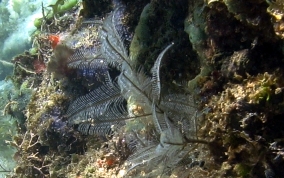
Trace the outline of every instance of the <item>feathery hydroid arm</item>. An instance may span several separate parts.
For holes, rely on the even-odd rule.
[[[125,107],[125,101],[123,97],[120,93],[119,87],[115,84],[105,84],[90,93],[75,100],[69,107],[66,115],[69,119],[69,123],[73,124],[77,124],[86,121],[107,122],[114,121],[120,118],[127,117],[128,113]]]
[[[156,103],[159,103],[160,99],[161,89],[160,74],[160,70],[161,62],[163,58],[165,53],[175,44],[173,43],[169,45],[159,54],[159,55],[154,64],[154,65],[151,70],[152,76],[152,81],[151,79],[152,85],[152,95],[153,101],[154,99]]]
[[[105,19],[101,33],[101,44],[102,42],[101,50],[103,55],[111,66],[115,67],[119,70],[120,70],[123,62],[127,62],[130,67],[129,62],[129,60],[128,51],[127,51],[123,42],[124,36],[123,32],[119,32],[124,28],[121,28],[123,25],[121,21],[123,9],[121,6],[117,8]]]

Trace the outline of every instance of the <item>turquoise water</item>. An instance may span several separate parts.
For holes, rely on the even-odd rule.
[[[3,0],[0,4],[0,41],[1,39],[0,48],[0,80],[4,79],[6,74],[11,74],[12,68],[7,66],[7,62],[9,63],[13,57],[24,52],[24,51],[29,49],[32,45],[33,41],[31,39],[31,35],[35,32],[36,28],[34,25],[34,20],[42,16],[42,9],[41,5],[47,6],[49,4],[56,2],[55,0],[37,1],[39,0]]]
[[[5,177],[5,175],[9,172],[1,172],[6,170],[9,171],[13,170],[13,169],[15,165],[15,161],[13,160],[13,156],[16,151],[15,148],[11,147],[7,142],[12,140],[12,136],[16,133],[16,128],[15,118],[13,118],[9,115],[6,115],[4,109],[5,111],[5,106],[10,102],[9,100],[10,94],[8,93],[15,91],[13,88],[13,84],[9,81],[8,82],[4,81],[0,81],[0,99],[1,97],[0,104],[0,109],[1,113],[0,114],[0,133],[1,131],[0,144],[1,149],[0,156],[0,165],[1,165],[0,169],[0,177]]]
[[[0,41],[1,39],[0,48],[0,134],[0,144],[1,148],[0,155],[0,177],[5,177],[6,171],[12,171],[15,165],[15,161],[13,160],[13,156],[16,150],[6,142],[12,140],[12,136],[16,134],[16,127],[17,118],[11,116],[6,112],[12,107],[19,107],[17,99],[20,94],[15,90],[11,81],[6,81],[4,80],[7,76],[12,74],[13,66],[11,62],[12,58],[17,55],[27,50],[32,46],[32,42],[30,36],[36,29],[33,25],[33,19],[37,17],[41,14],[41,5],[42,1],[28,0],[2,0],[0,3]],[[43,3],[48,3],[52,2],[48,0]]]

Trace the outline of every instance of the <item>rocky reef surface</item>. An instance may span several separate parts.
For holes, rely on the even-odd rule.
[[[139,0],[65,1],[59,0],[54,4],[43,8],[43,16],[35,21],[36,31],[33,35],[33,47],[28,51],[15,57],[12,61],[14,65],[13,75],[8,77],[18,90],[18,97],[7,103],[3,114],[12,116],[18,120],[18,133],[8,143],[17,149],[14,158],[18,163],[9,176],[16,177],[191,177],[284,177],[284,152],[283,67],[283,31],[284,13],[282,1],[254,0]],[[14,103],[21,103],[17,108]]]

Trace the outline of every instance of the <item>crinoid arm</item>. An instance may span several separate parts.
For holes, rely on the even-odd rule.
[[[101,38],[102,48],[101,46],[102,53],[110,65],[117,68],[119,70],[120,70],[123,62],[129,63],[129,59],[128,52],[125,47],[124,40],[127,36],[121,20],[122,16],[122,12],[124,11],[124,7],[120,6],[119,6],[107,17],[103,24],[102,30],[101,33]]]
[[[159,103],[160,99],[161,91],[161,87],[160,72],[161,62],[165,54],[174,44],[173,42],[172,44],[168,45],[159,55],[154,64],[154,65],[151,70],[152,76],[152,81],[151,79],[152,85],[152,97],[155,101],[155,102]]]
[[[125,107],[125,101],[123,97],[120,92],[118,85],[114,84],[105,84],[86,95],[79,98],[74,101],[69,107],[65,116],[69,118],[69,123],[74,124],[78,124],[86,121],[107,122],[115,121],[120,119],[122,120],[128,116],[128,113]]]

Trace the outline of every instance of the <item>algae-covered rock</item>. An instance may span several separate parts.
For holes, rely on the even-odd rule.
[[[283,30],[284,24],[284,12],[283,7],[284,5],[282,1],[280,0],[272,1],[268,1],[268,0],[266,1],[269,6],[267,8],[267,12],[272,16],[271,21],[272,21],[275,34],[281,38],[282,40],[284,37],[284,28]]]
[[[209,57],[205,55],[204,51],[207,50],[206,42],[208,38],[205,32],[206,30],[206,11],[202,3],[195,3],[193,8],[192,6],[192,11],[184,21],[184,29],[187,34],[192,45],[194,50],[196,51],[198,55],[198,59],[200,60],[201,67],[200,74],[196,75],[194,79],[190,80],[187,85],[190,91],[194,91],[198,86],[198,82],[204,77],[208,75],[212,70],[212,66],[211,68],[207,63]]]
[[[54,12],[48,14],[47,24],[43,25],[40,19],[35,21],[37,28],[42,27],[43,31],[39,31],[35,39],[35,46],[30,52],[19,56],[14,59],[15,64],[14,73],[11,77],[20,90],[6,106],[7,114],[24,110],[26,120],[27,132],[20,132],[11,143],[19,152],[14,156],[19,160],[14,172],[19,176],[26,177],[38,176],[55,177],[123,177],[130,174],[124,162],[136,151],[147,156],[142,162],[132,162],[134,175],[151,177],[151,175],[178,177],[264,177],[268,175],[283,176],[283,129],[284,83],[283,58],[284,54],[282,33],[283,9],[283,1],[247,0],[211,0],[203,1],[171,0],[163,1],[131,0],[113,1],[83,1],[81,11],[73,7],[81,3],[74,0],[66,1],[59,0],[51,6]],[[155,101],[145,118],[131,118],[127,124],[109,136],[86,136],[96,123],[87,123],[94,113],[77,116],[88,118],[80,127],[68,121],[66,111],[71,102],[85,103],[89,106],[96,105],[87,96],[81,97],[99,86],[86,77],[90,72],[95,79],[98,70],[90,71],[84,67],[95,64],[91,56],[99,55],[102,50],[94,48],[103,46],[109,55],[118,56],[123,52],[112,50],[119,49],[112,45],[118,36],[124,43],[125,51],[129,52],[133,63],[140,69],[138,74],[147,81],[156,58],[167,45],[174,43],[162,57],[161,63],[158,68],[163,95],[173,91],[190,94],[190,101],[180,99],[177,105],[186,102],[194,105],[194,113],[192,117],[182,116],[171,117],[173,113],[162,113],[162,108],[155,106]],[[154,165],[146,164],[148,151],[154,153],[172,144],[159,141],[160,134],[174,132],[178,129],[184,134],[188,125],[195,129],[183,137],[179,136],[179,142],[174,146],[183,151],[189,145],[193,146],[181,159],[177,153],[174,157],[181,160],[179,164],[170,162],[171,169],[166,172],[160,167],[154,167],[167,162],[168,158]],[[139,105],[132,104],[134,97],[126,97],[118,111],[123,110],[125,105],[134,117],[146,111]],[[118,6],[124,8],[111,19],[122,18],[120,23],[113,22],[102,25],[111,9]],[[158,121],[163,123],[162,127],[171,127],[176,128],[158,132],[152,119],[155,113]],[[46,64],[48,69],[38,73],[35,68],[37,59],[41,59],[41,65]],[[51,45],[50,32],[59,39],[65,39],[53,46]],[[70,70],[70,56],[74,62],[75,70]],[[128,36],[117,30],[124,26]],[[149,88],[156,81],[152,80],[143,88]],[[115,103],[111,103],[101,110],[112,108]],[[143,93],[146,98],[155,90]],[[82,48],[88,48],[86,57]],[[28,102],[27,106],[19,102],[21,100]],[[111,71],[118,66],[112,66],[107,69]],[[124,92],[130,93],[131,87]],[[109,79],[116,81],[116,76]],[[31,99],[25,96],[32,94]],[[132,33],[133,38],[129,46]],[[138,5],[148,4],[144,7]],[[172,102],[171,97],[167,102]],[[158,147],[152,146],[158,143]],[[83,16],[86,20],[78,16]]]
[[[149,4],[145,6],[141,14],[139,22],[135,29],[135,32],[132,40],[130,45],[130,49],[129,49],[132,60],[136,61],[137,59],[137,57],[141,52],[142,51],[147,49],[150,38],[149,39],[150,33],[150,27],[148,27],[149,13],[150,4]]]

